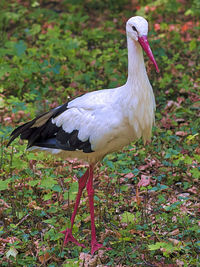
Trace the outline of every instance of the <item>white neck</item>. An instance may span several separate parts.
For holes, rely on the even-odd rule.
[[[138,85],[138,82],[143,80],[143,81],[147,79],[148,81],[148,77],[147,75],[145,66],[144,61],[142,49],[140,45],[137,41],[134,41],[129,37],[127,35],[128,58],[128,76],[127,80],[126,85]]]
[[[128,118],[129,123],[133,130],[133,135],[137,139],[142,136],[144,141],[150,140],[152,126],[154,122],[154,116],[155,104],[154,95],[147,74],[144,62],[143,53],[142,49],[140,45],[137,41],[133,41],[130,37],[127,37],[128,49],[128,76],[126,84],[120,88],[121,92],[120,97],[120,102],[123,107],[124,112],[124,116]]]

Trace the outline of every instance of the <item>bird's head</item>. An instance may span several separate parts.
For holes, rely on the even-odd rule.
[[[158,66],[154,57],[147,39],[148,33],[148,22],[143,17],[139,16],[134,16],[136,17],[132,17],[127,21],[126,28],[127,36],[131,38],[133,40],[139,43],[143,49],[146,53],[149,58],[153,63],[155,67],[157,72],[159,72]]]

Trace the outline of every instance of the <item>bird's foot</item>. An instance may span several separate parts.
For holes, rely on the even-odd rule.
[[[95,252],[96,251],[101,248],[108,250],[111,250],[111,248],[107,248],[103,246],[103,244],[98,243],[96,240],[92,242],[91,245],[91,254],[93,255]]]
[[[98,243],[96,240],[95,241],[91,243],[91,254],[94,255],[92,254],[96,253],[94,252],[103,247],[103,244]]]
[[[69,228],[65,229],[67,230],[60,232],[65,235],[64,241],[64,245],[65,245],[70,241],[74,243],[79,246],[84,247],[85,247],[84,245],[80,243],[74,238],[72,234],[72,230]]]

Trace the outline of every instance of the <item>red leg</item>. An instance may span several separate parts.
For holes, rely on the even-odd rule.
[[[79,187],[77,196],[73,213],[71,219],[71,228],[67,228],[66,230],[61,232],[62,233],[65,235],[64,241],[64,245],[70,241],[74,243],[79,246],[84,247],[85,247],[84,245],[79,243],[73,236],[72,234],[72,230],[74,222],[74,221],[77,211],[79,205],[82,192],[86,185],[88,179],[89,173],[89,169],[87,169],[87,170],[83,176],[79,179]]]
[[[96,239],[95,221],[94,220],[94,197],[93,180],[93,166],[90,165],[89,170],[89,176],[87,185],[87,189],[89,200],[90,211],[91,217],[91,254],[95,254],[93,253],[104,245],[98,243]]]

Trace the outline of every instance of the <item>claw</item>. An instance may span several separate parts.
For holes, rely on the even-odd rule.
[[[109,250],[113,249],[109,247],[109,248],[103,246],[103,244],[101,244],[96,241],[95,241],[91,243],[91,254],[93,255],[95,252],[96,251],[101,248],[106,249],[104,250]]]
[[[65,245],[70,241],[74,243],[79,246],[84,247],[85,247],[84,245],[80,243],[74,238],[72,234],[72,230],[69,228],[65,229],[67,230],[60,232],[65,235],[64,241],[64,245]]]
[[[103,244],[101,244],[96,241],[94,241],[93,243],[92,241],[91,248],[91,254],[94,255],[92,254],[96,253],[94,252],[103,247]]]

